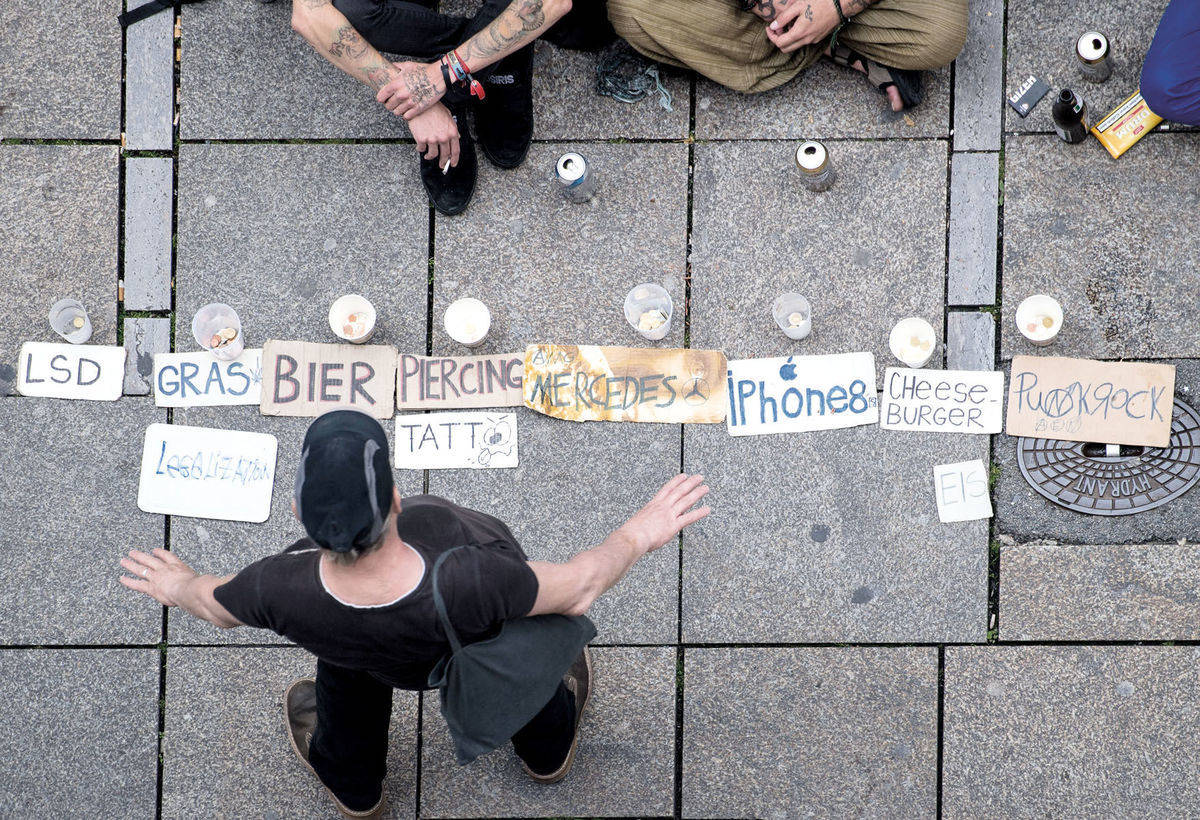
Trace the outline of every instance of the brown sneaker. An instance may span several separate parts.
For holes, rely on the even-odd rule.
[[[296,755],[305,767],[320,781],[308,758],[310,745],[317,723],[315,684],[315,678],[302,678],[293,682],[284,693],[284,713],[285,727],[291,745]],[[384,797],[382,793],[378,803],[373,807],[364,811],[356,811],[346,807],[330,789],[321,783],[343,816],[350,818],[376,818],[381,816],[384,808]]]
[[[523,769],[535,782],[546,784],[556,783],[566,777],[572,766],[578,743],[581,717],[590,697],[592,686],[592,663],[589,649],[585,647],[582,653],[575,661],[564,677],[564,684],[575,696],[575,723],[574,736],[566,758],[558,769],[545,775],[537,774],[522,762]]]

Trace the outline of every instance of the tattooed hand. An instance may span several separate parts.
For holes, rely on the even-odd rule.
[[[776,8],[777,2],[780,7],[785,7],[790,0],[749,0],[744,7],[767,22],[773,21],[776,17]]]
[[[840,20],[833,0],[790,0],[787,6],[782,8],[767,28],[767,35],[773,44],[783,52],[792,52],[803,46],[820,42],[834,30]],[[859,6],[857,0],[842,0],[844,13],[852,14],[851,5],[856,12],[866,5]]]
[[[453,167],[457,165],[460,155],[460,134],[456,122],[445,106],[436,102],[426,111],[413,117],[408,123],[418,151],[427,159],[436,159],[440,168],[444,167],[448,161]]]
[[[446,90],[439,63],[400,62],[394,65],[401,73],[378,90],[376,97],[392,113],[410,120],[428,109],[442,97]]]

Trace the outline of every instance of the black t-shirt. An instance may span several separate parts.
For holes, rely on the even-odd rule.
[[[504,621],[526,615],[532,609],[538,590],[537,580],[513,534],[502,521],[433,496],[406,497],[397,520],[398,534],[425,562],[424,572],[416,588],[395,602],[376,606],[357,606],[341,602],[326,589],[319,574],[320,550],[307,538],[294,543],[283,552],[254,562],[213,592],[216,600],[245,625],[273,630],[326,661],[347,668],[369,671],[390,685],[406,689],[426,689],[428,676],[436,662],[450,650],[432,598],[431,575],[437,557],[453,547],[466,546],[449,557],[439,570],[439,584],[452,626],[465,644],[493,635]]]

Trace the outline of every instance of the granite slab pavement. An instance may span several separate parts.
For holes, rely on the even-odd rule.
[[[167,651],[166,720],[163,749],[162,818],[188,818],[196,816],[318,818],[337,816],[337,810],[319,781],[296,757],[286,737],[283,713],[283,693],[292,680],[315,675],[315,658],[302,650],[282,647],[254,648],[172,648]],[[414,817],[416,794],[418,693],[394,691],[386,785],[387,805],[384,818]]]
[[[1200,600],[1195,583],[1200,574],[1200,548],[1195,543],[1128,545],[1052,545],[1030,544],[1001,546],[1000,593],[1000,637],[1005,640],[1064,640],[1083,641],[1138,640],[1195,640],[1200,638]]]
[[[996,320],[992,314],[981,311],[955,311],[947,313],[947,369],[968,370],[995,370],[995,346]]]
[[[692,243],[691,346],[723,348],[731,358],[868,350],[881,362],[892,359],[886,341],[892,325],[904,316],[922,316],[941,329],[945,287],[946,175],[947,151],[943,141],[906,142],[839,142],[829,147],[839,178],[829,191],[815,194],[803,188],[793,161],[795,146],[781,143],[700,144],[696,146]],[[773,299],[784,290],[805,293],[813,308],[813,334],[798,343],[785,338],[770,316]]]
[[[966,42],[954,65],[953,145],[956,151],[998,151],[1001,145],[1005,36],[1005,0],[979,0],[968,4],[968,30]]]
[[[132,548],[148,549],[164,545],[164,517],[141,512],[136,505],[144,429],[151,423],[165,421],[165,414],[143,398],[101,402],[9,397],[0,399],[0,429],[5,431],[6,446],[0,452],[0,513],[6,547],[0,555],[0,575],[6,580],[0,592],[0,644],[98,644],[157,643],[161,635],[161,607],[118,583],[122,570],[118,562]]]
[[[1195,786],[1195,773],[1200,766],[1200,752],[1193,740],[1200,727],[1196,668],[1200,658],[1200,648],[1160,646],[977,646],[945,649],[945,705],[943,755],[943,815],[948,818],[1003,817],[1015,818],[1101,816],[1180,817],[1200,813],[1200,793]]]
[[[151,391],[151,382],[153,377],[154,354],[171,352],[171,318],[153,318],[135,317],[123,319],[123,335],[126,352],[126,361],[123,391],[124,395],[149,395]]]
[[[670,647],[594,648],[594,692],[582,719],[575,763],[567,778],[555,785],[540,785],[528,778],[510,747],[499,749],[465,767],[456,765],[449,733],[432,696],[426,698],[423,711],[421,814],[428,817],[631,816],[641,817],[671,815],[674,801],[676,650]]]
[[[0,10],[0,54],[5,55],[0,70],[0,138],[73,139],[118,139],[121,129],[122,33],[116,17],[123,9],[120,0],[97,0],[83,4],[68,0],[52,0],[35,4],[6,3]],[[1,172],[0,177],[8,179],[8,172]]]
[[[508,524],[531,560],[565,561],[577,553],[598,544],[653,497],[661,486],[679,471],[680,432],[677,424],[578,422],[553,419],[519,407],[518,412],[519,468],[502,470],[434,470],[429,473],[429,492],[499,517]],[[672,643],[677,639],[678,545],[673,541],[639,561],[619,583],[596,602],[590,613],[599,631],[596,643]],[[401,470],[401,477],[414,474]]]
[[[207,302],[227,302],[239,313],[248,346],[260,346],[268,338],[337,342],[328,324],[329,305],[340,295],[359,292],[375,305],[379,318],[373,344],[393,344],[403,350],[424,351],[426,342],[426,304],[428,288],[428,207],[408,148],[396,145],[187,145],[182,148],[179,173],[177,274],[177,351],[198,350],[190,331],[191,316]]]
[[[126,31],[125,58],[125,149],[130,150],[147,150],[170,151],[173,147],[175,103],[175,81],[174,72],[175,54],[174,31],[175,14],[172,10],[157,13],[128,27]],[[130,10],[144,5],[152,0],[127,0]]]
[[[1200,164],[1200,133],[1158,133],[1149,135],[1114,162],[1094,140],[1070,146],[1053,137],[1030,135],[1008,139],[1005,164],[1002,354],[1005,358],[1040,350],[1021,338],[1011,318],[1022,298],[1035,293],[1049,293],[1062,302],[1066,321],[1053,347],[1043,352],[1089,358],[1200,357],[1200,325],[1195,318],[1195,293],[1200,284],[1200,247],[1191,215],[1200,211],[1200,190],[1195,181],[1195,170]]]
[[[102,817],[154,818],[156,810],[156,780],[158,732],[159,653],[152,649],[84,649],[62,650],[33,649],[0,651],[0,676],[6,683],[0,714],[6,728],[0,739],[0,752],[5,762],[5,776],[0,779],[0,816],[16,818]]]
[[[682,635],[687,643],[838,642],[927,642],[980,641],[985,638],[988,521],[940,524],[935,506],[932,466],[988,457],[987,436],[901,433],[868,426],[804,434],[730,437],[722,425],[695,425],[684,430],[685,471],[703,473],[711,490],[713,514],[688,528],[683,535]]]
[[[484,300],[492,311],[492,331],[477,353],[513,352],[535,342],[646,346],[624,318],[623,303],[628,290],[643,282],[655,282],[666,288],[674,300],[676,314],[669,334],[658,346],[682,346],[683,338],[684,281],[687,244],[687,147],[681,144],[648,144],[533,145],[525,164],[514,171],[500,171],[482,165],[474,199],[464,216],[436,219],[433,336],[433,350],[462,356],[467,350],[449,339],[442,324],[446,307],[457,298],[471,296]],[[556,160],[567,150],[581,151],[598,183],[597,193],[588,203],[574,204],[563,199],[553,178]]]
[[[936,648],[824,647],[820,648],[741,648],[687,649],[685,655],[683,758],[683,816],[699,818],[827,816],[919,817],[935,815],[937,801],[938,661]]]
[[[996,301],[999,164],[997,153],[955,153],[952,158],[947,284],[947,300],[950,305],[990,305]]]
[[[171,273],[173,218],[173,160],[165,157],[128,157],[125,163],[124,259],[123,272],[125,309],[137,311],[170,311],[172,306]]]

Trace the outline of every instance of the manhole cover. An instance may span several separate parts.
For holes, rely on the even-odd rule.
[[[1025,479],[1037,492],[1060,506],[1087,514],[1112,516],[1133,514],[1159,506],[1182,495],[1200,481],[1200,414],[1177,397],[1174,402],[1170,443],[1164,448],[1119,446],[1018,437],[1018,462]]]

